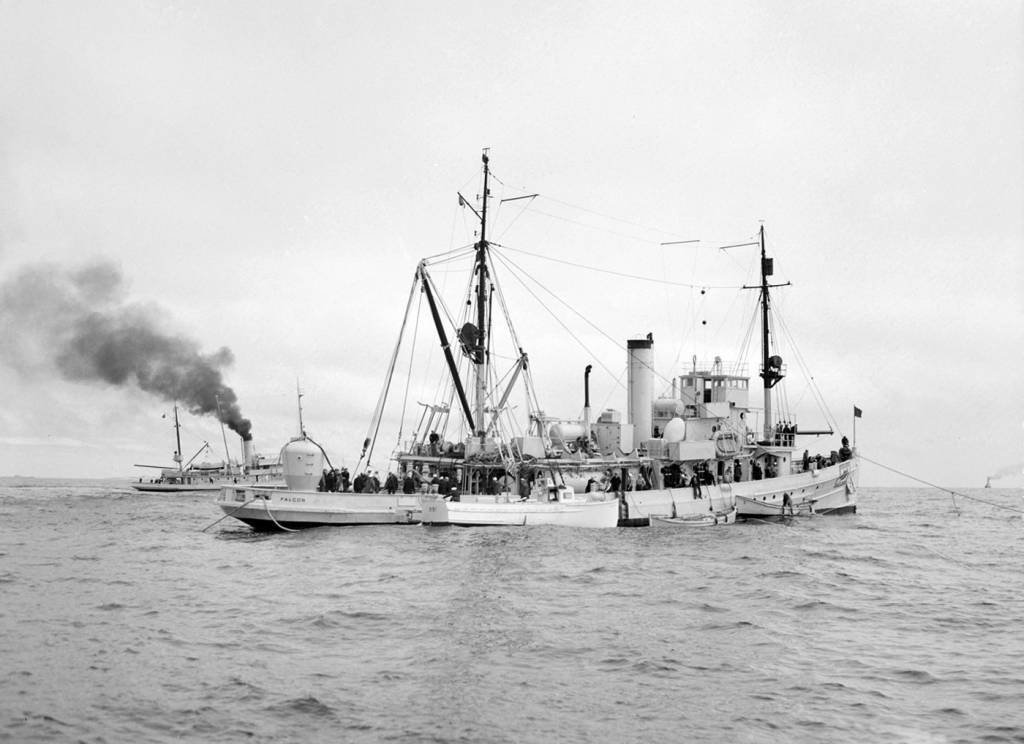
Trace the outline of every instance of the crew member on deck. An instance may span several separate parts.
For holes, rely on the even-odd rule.
[[[848,461],[852,456],[852,451],[849,445],[849,439],[844,435],[841,440],[841,447],[838,453],[840,461]]]

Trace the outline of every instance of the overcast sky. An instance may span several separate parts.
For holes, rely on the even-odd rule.
[[[473,242],[473,217],[456,198],[479,194],[480,152],[489,146],[497,196],[541,194],[497,209],[489,232],[518,267],[564,301],[539,303],[506,274],[512,312],[547,413],[579,416],[583,366],[594,363],[594,406],[624,408],[625,353],[613,343],[653,332],[658,372],[669,378],[693,357],[736,359],[753,293],[731,289],[755,278],[757,249],[717,250],[752,238],[764,223],[776,269],[778,307],[797,347],[782,351],[790,368],[789,400],[805,428],[826,423],[795,363],[804,359],[833,416],[850,434],[852,406],[861,407],[856,442],[864,455],[895,469],[948,486],[980,486],[988,474],[1024,470],[1024,5],[1018,2],[519,2],[510,4],[382,2],[1,2],[0,10],[0,343],[0,475],[139,477],[135,463],[167,464],[174,447],[169,401],[132,383],[102,382],[55,344],[89,310],[138,318],[204,356],[235,394],[261,452],[274,452],[296,431],[295,384],[302,382],[307,427],[338,463],[355,464],[393,350],[417,260]],[[187,457],[207,439],[219,458],[224,448],[215,418],[184,416],[182,447]],[[865,462],[862,485],[915,485]],[[677,282],[642,282],[580,266]]]

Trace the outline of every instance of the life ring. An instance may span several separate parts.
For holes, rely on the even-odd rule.
[[[740,451],[740,444],[738,438],[733,432],[727,431],[717,431],[713,438],[717,452],[720,457],[731,457],[737,455]]]

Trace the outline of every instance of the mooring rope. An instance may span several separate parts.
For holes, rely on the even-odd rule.
[[[230,512],[227,513],[202,529],[201,532],[204,532],[225,519],[232,516],[236,513],[256,500],[256,496],[254,498],[244,503]]]
[[[264,499],[263,501],[265,508],[267,514],[277,527],[284,531],[289,532],[297,532],[300,530],[285,527],[278,522],[271,512],[269,508],[269,499]]]
[[[865,456],[858,451],[858,458],[894,473],[901,475],[907,478],[950,494],[953,498],[954,507],[959,511],[955,501],[956,496],[969,500],[980,502],[997,508],[1017,513],[1024,514],[1024,510],[984,499],[937,485],[871,459]]]

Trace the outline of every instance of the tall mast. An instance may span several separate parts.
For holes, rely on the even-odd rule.
[[[487,282],[489,274],[487,267],[487,253],[486,224],[489,189],[489,159],[485,148],[482,157],[484,172],[483,198],[481,216],[480,240],[476,244],[476,263],[475,272],[477,276],[476,308],[477,325],[476,344],[473,356],[476,370],[475,411],[476,434],[482,438],[485,434],[484,413],[487,383],[487,355],[486,351],[487,337],[486,313],[487,309]]]
[[[771,389],[783,378],[781,357],[771,354],[769,333],[769,308],[770,302],[769,287],[787,286],[790,283],[769,285],[767,278],[773,274],[773,259],[766,257],[764,226],[760,225],[759,240],[761,251],[761,299],[762,343],[762,372],[764,395],[764,441],[770,441],[772,436],[772,422]]]
[[[772,413],[771,408],[771,389],[773,385],[769,373],[770,344],[768,319],[770,298],[767,278],[770,272],[767,261],[764,234],[764,227],[762,223],[759,233],[759,238],[761,253],[761,286],[762,356],[762,368],[764,407],[764,437],[767,441],[770,437]]]
[[[176,403],[174,405],[174,417],[176,436],[176,443],[177,447],[174,458],[178,464],[179,470],[179,474],[183,475],[183,470],[180,437],[180,426],[178,418],[178,411]]]
[[[300,388],[299,381],[297,378],[296,385],[298,416],[299,429],[300,437],[304,439],[306,438],[306,433],[304,427],[302,405],[301,400],[303,396]]]

